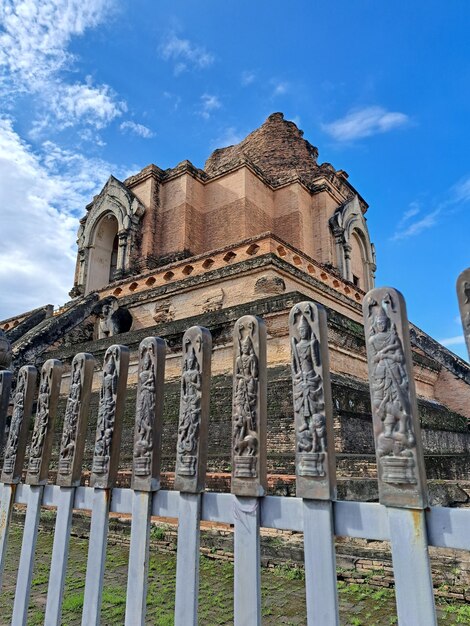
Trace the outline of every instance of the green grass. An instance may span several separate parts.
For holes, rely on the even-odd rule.
[[[272,568],[263,568],[261,574],[263,626],[298,626],[306,624],[305,571],[292,562]],[[374,570],[362,583],[348,583],[339,579],[338,584],[341,624],[351,626],[391,626],[397,624],[394,589],[373,587],[369,582],[372,577],[381,573]],[[233,625],[233,563],[201,556],[200,566],[199,623],[205,626]],[[174,603],[176,572],[176,555],[172,553],[165,554],[157,550],[150,551],[147,605],[147,623],[159,626],[169,626],[174,624]],[[113,626],[124,623],[129,546],[108,545],[102,601],[102,626]],[[63,604],[62,621],[63,626],[80,626],[88,549],[88,542],[84,538],[73,536],[71,540]],[[33,626],[43,624],[53,536],[48,525],[46,532],[39,532],[28,622]],[[13,521],[9,540],[3,589],[0,599],[0,623],[9,623],[14,599],[14,589],[23,529]],[[470,623],[470,605],[438,599],[439,621],[440,626],[458,626]],[[166,531],[165,526],[153,527],[153,536]]]

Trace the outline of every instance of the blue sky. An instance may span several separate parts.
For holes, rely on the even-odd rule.
[[[0,290],[0,319],[45,303],[62,304],[73,282],[77,218],[111,173],[122,179],[152,162],[165,169],[187,158],[201,168],[212,149],[237,142],[276,110],[297,123],[320,152],[320,159],[348,172],[349,179],[369,204],[368,223],[377,251],[377,285],[394,285],[406,295],[410,320],[460,355],[466,357],[455,295],[455,281],[460,271],[470,265],[468,234],[470,230],[470,58],[468,40],[470,5],[466,0],[454,0],[444,5],[433,0],[392,3],[352,0],[321,2],[151,0],[0,0]]]

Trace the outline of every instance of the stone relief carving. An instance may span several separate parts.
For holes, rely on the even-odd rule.
[[[58,470],[60,474],[68,474],[71,469],[75,452],[79,417],[82,398],[82,389],[85,360],[79,356],[74,358],[72,365],[71,381],[69,393],[66,406],[63,429],[60,448]]]
[[[196,473],[198,440],[201,414],[202,380],[201,365],[196,354],[201,352],[202,340],[199,335],[195,341],[196,347],[188,337],[185,341],[183,369],[181,385],[181,397],[180,416],[178,432],[177,449],[178,458],[177,473],[186,476],[194,476]]]
[[[69,393],[66,404],[60,446],[58,465],[57,484],[65,487],[76,486],[80,484],[83,457],[84,453],[89,403],[95,363],[94,357],[87,353],[79,353],[74,358],[71,365]]]
[[[155,348],[154,344],[150,342],[141,344],[140,350],[139,390],[136,411],[136,431],[134,447],[134,473],[138,476],[148,476],[151,472],[151,456],[154,445],[153,428],[153,424],[155,416],[156,400],[156,393]]]
[[[294,304],[289,315],[289,332],[291,348],[291,371],[292,375],[296,458],[296,496],[304,498],[322,500],[330,500],[336,498],[336,472],[333,421],[333,408],[329,367],[327,315],[325,309],[319,304],[307,301]]]
[[[173,320],[175,316],[175,309],[172,304],[170,300],[165,300],[157,303],[154,308],[152,315],[153,319],[157,323],[169,322]]]
[[[139,365],[134,435],[132,488],[137,490],[152,491],[159,488],[160,456],[162,422],[163,394],[166,344],[164,340],[156,337],[147,337],[139,345]]]
[[[195,493],[204,489],[207,452],[207,437],[209,413],[209,395],[212,340],[209,330],[199,326],[195,326],[188,329],[183,336],[182,351],[182,368],[180,401],[175,478],[175,490]]]
[[[117,476],[122,432],[122,421],[125,405],[126,387],[129,362],[129,349],[122,345],[112,345],[107,350],[104,357],[102,379],[99,401],[95,441],[90,480],[90,487],[107,489],[113,487]]]
[[[233,469],[232,490],[239,495],[259,495],[259,488],[264,480],[265,430],[266,409],[265,402],[265,348],[265,325],[259,318],[252,316],[244,316],[237,321],[234,331],[234,360],[232,416],[233,438]],[[237,491],[237,480],[255,479],[258,486],[248,487],[246,492],[241,484],[241,489]]]
[[[313,308],[309,303],[303,303],[294,307],[292,312],[291,333],[293,395],[296,430],[296,448],[298,463],[298,474],[302,476],[316,477],[326,475],[324,464],[327,449],[325,404],[322,375],[318,370],[321,365],[321,359],[318,339],[313,328],[315,316]]]
[[[47,429],[49,417],[51,382],[52,372],[43,368],[41,375],[38,399],[36,420],[31,442],[29,466],[28,469],[29,473],[37,473],[39,469],[43,445]]]
[[[20,432],[24,416],[26,388],[28,378],[28,374],[26,368],[21,368],[18,376],[16,388],[13,395],[14,399],[14,404],[9,433],[4,455],[4,460],[3,473],[10,474],[14,471],[16,457],[18,450],[20,436]]]
[[[212,312],[220,310],[222,308],[225,296],[223,289],[218,289],[207,294],[204,300],[201,304],[201,308],[202,312]]]
[[[47,466],[49,462],[52,442],[53,431],[62,372],[62,365],[60,361],[54,359],[50,359],[44,363],[41,372],[37,405],[37,412],[31,441],[27,480],[31,484],[37,484],[38,481],[47,478]]]
[[[114,429],[116,405],[116,400],[118,388],[118,364],[120,355],[118,349],[109,349],[106,354],[103,370],[103,380],[100,392],[100,398],[97,425],[97,433],[94,452],[92,471],[97,474],[105,474],[109,472],[110,450]]]
[[[382,482],[396,484],[417,484],[416,464],[413,452],[417,443],[413,426],[410,393],[410,383],[403,346],[395,324],[392,318],[397,304],[391,292],[385,292],[379,301],[372,297],[367,300],[369,328],[367,340],[370,359],[372,410],[377,427],[376,436],[376,444],[377,454],[381,468]]]

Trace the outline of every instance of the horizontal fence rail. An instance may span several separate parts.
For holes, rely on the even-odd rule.
[[[187,330],[182,341],[181,389],[176,451],[175,490],[160,490],[160,473],[165,341],[151,336],[140,343],[131,488],[116,488],[130,351],[126,346],[112,345],[105,353],[89,486],[80,486],[94,362],[93,356],[82,352],[73,359],[58,462],[57,485],[47,484],[62,367],[58,360],[46,361],[39,375],[39,392],[25,483],[21,482],[37,372],[29,365],[18,372],[0,487],[0,586],[2,579],[13,505],[25,505],[26,513],[12,618],[13,625],[26,625],[41,507],[57,510],[45,618],[46,626],[60,625],[73,510],[90,512],[91,521],[82,616],[82,626],[99,625],[110,515],[130,515],[131,527],[125,618],[126,626],[145,624],[151,517],[174,518],[178,523],[175,608],[174,621],[178,626],[197,625],[201,521],[233,525],[234,532],[234,623],[238,626],[261,625],[260,529],[303,532],[307,625],[339,625],[336,571],[335,536],[391,542],[398,621],[401,626],[430,626],[437,624],[428,546],[470,551],[470,510],[429,506],[405,304],[402,295],[391,287],[371,290],[364,299],[364,317],[380,504],[336,500],[336,470],[326,313],[321,305],[308,301],[296,304],[288,315],[294,412],[296,497],[266,496],[266,441],[267,399],[266,327],[262,319],[248,314],[235,322],[233,338],[232,459],[231,493],[205,492],[208,439],[212,339],[209,330],[196,326]],[[4,371],[0,375],[0,440],[3,436],[12,377]]]

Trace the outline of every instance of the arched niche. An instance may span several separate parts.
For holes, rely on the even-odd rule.
[[[337,209],[329,221],[335,244],[337,266],[343,278],[353,283],[362,290],[366,292],[374,287],[376,266],[375,261],[375,252],[373,244],[371,244],[366,221],[363,214],[358,197],[354,195],[352,199]]]
[[[130,270],[131,252],[135,247],[141,221],[145,208],[134,194],[119,181],[115,177],[111,176],[100,193],[87,208],[88,213],[80,222],[77,241],[78,250],[75,284],[71,296],[86,294],[104,287],[114,280],[121,278]]]
[[[93,232],[91,244],[89,248],[89,270],[87,273],[86,293],[98,290],[106,286],[113,280],[117,265],[118,241],[118,222],[113,213],[107,213],[98,221]]]

